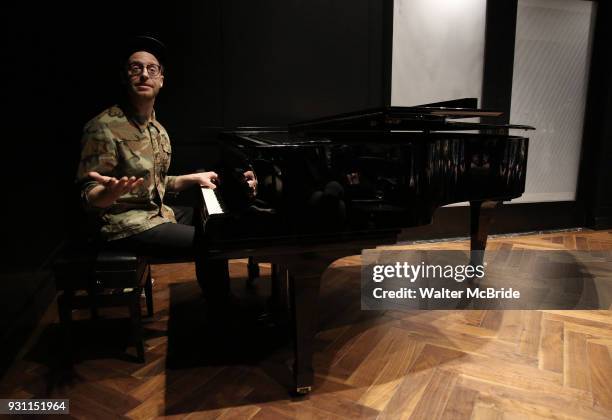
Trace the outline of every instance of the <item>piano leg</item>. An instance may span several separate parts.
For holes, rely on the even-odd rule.
[[[294,353],[295,357],[293,373],[295,386],[293,390],[297,395],[304,395],[309,393],[312,388],[314,376],[314,372],[312,364],[313,350],[313,341],[317,330],[318,316],[318,302],[320,283],[320,274],[308,275],[304,275],[294,272],[289,274],[289,282],[291,305],[293,313],[294,325],[293,337],[294,341]]]
[[[314,372],[312,360],[314,349],[314,340],[318,327],[318,313],[319,295],[322,275],[330,264],[336,260],[351,255],[359,254],[363,249],[369,249],[380,245],[396,243],[398,231],[393,231],[371,239],[343,244],[337,246],[333,244],[326,249],[295,254],[265,254],[265,259],[273,264],[273,277],[278,280],[273,282],[272,295],[282,302],[288,293],[289,303],[292,312],[294,351],[294,365],[293,372],[294,384],[290,390],[293,394],[302,395],[308,394],[312,389],[314,378]]]
[[[271,264],[271,292],[269,306],[272,312],[278,314],[284,314],[288,313],[289,305],[289,300],[287,272],[278,265],[280,264]]]
[[[470,201],[470,214],[471,218],[470,223],[471,247],[471,265],[478,265],[482,264],[488,236],[488,231],[496,210],[502,206],[503,202],[501,201]]]
[[[212,259],[197,255],[195,259],[196,277],[205,298],[211,302],[223,304],[226,303],[230,296],[230,283],[228,263],[228,259]]]
[[[285,269],[288,274],[289,302],[293,316],[294,362],[293,376],[294,382],[293,393],[299,395],[307,394],[312,390],[314,375],[312,361],[314,346],[314,338],[318,328],[318,310],[320,285],[322,275],[328,266],[334,261],[344,256],[359,253],[361,249],[355,250],[345,250],[338,251],[320,252],[296,255],[278,262],[283,266],[280,272]]]
[[[257,263],[253,257],[249,257],[248,260],[247,267],[248,277],[247,282],[247,286],[250,287],[254,285],[254,283],[260,275],[260,271],[258,261]]]

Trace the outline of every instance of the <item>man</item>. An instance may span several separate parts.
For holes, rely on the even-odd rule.
[[[164,83],[164,45],[154,38],[142,36],[132,39],[122,55],[121,76],[127,94],[122,102],[105,110],[86,124],[82,141],[82,152],[77,177],[81,187],[82,199],[88,209],[96,213],[100,226],[100,235],[109,247],[128,249],[152,255],[195,256],[196,230],[191,224],[191,213],[182,209],[173,209],[164,204],[165,192],[177,192],[193,186],[199,186],[214,189],[219,180],[216,172],[206,172],[175,176],[167,175],[171,154],[169,135],[156,118],[154,110],[155,100]],[[256,181],[252,172],[247,171],[244,177],[252,189],[256,189]]]

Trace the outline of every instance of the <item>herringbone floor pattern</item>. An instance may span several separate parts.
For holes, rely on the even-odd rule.
[[[154,266],[156,314],[146,325],[147,362],[143,366],[117,356],[123,350],[125,326],[113,311],[94,328],[85,320],[80,331],[83,349],[75,367],[76,376],[69,381],[56,374],[54,364],[58,336],[52,307],[36,336],[30,342],[31,349],[17,361],[2,382],[0,392],[4,398],[69,397],[73,418],[150,418],[158,416],[177,418],[308,418],[523,419],[612,419],[612,311],[360,311],[360,256],[355,256],[336,261],[324,276],[322,285],[320,330],[315,357],[316,378],[314,392],[306,399],[290,399],[286,393],[292,349],[283,329],[270,329],[251,321],[267,287],[264,279],[252,290],[244,288],[245,261],[232,261],[233,290],[247,303],[237,310],[238,314],[228,314],[229,326],[219,327],[203,312],[192,264]],[[489,248],[612,250],[612,232],[577,232],[496,238],[490,240]],[[421,249],[467,249],[466,241],[412,245]]]

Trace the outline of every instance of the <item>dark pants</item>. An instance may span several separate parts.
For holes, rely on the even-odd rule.
[[[152,257],[154,260],[173,260],[182,259],[195,261],[197,279],[206,298],[212,301],[222,301],[230,295],[228,264],[226,259],[208,259],[205,254],[206,248],[203,239],[194,225],[193,209],[188,207],[178,207],[172,207],[178,223],[165,223],[135,235],[108,243],[109,248],[127,250]]]
[[[109,247],[116,249],[125,249],[148,255],[155,258],[178,258],[193,259],[197,253],[196,249],[198,244],[198,240],[196,240],[196,230],[193,224],[193,209],[188,207],[172,207],[178,223],[165,223],[140,233],[121,239],[109,242]]]

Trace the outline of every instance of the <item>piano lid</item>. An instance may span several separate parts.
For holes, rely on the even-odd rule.
[[[454,122],[449,120],[478,117],[497,117],[503,115],[501,111],[477,109],[477,98],[464,98],[455,100],[409,107],[389,106],[347,113],[296,123],[289,125],[289,132],[300,133],[339,131],[392,131],[411,130],[444,131],[494,129],[518,129],[529,130],[534,128],[530,126],[502,124],[498,125],[467,122]]]

